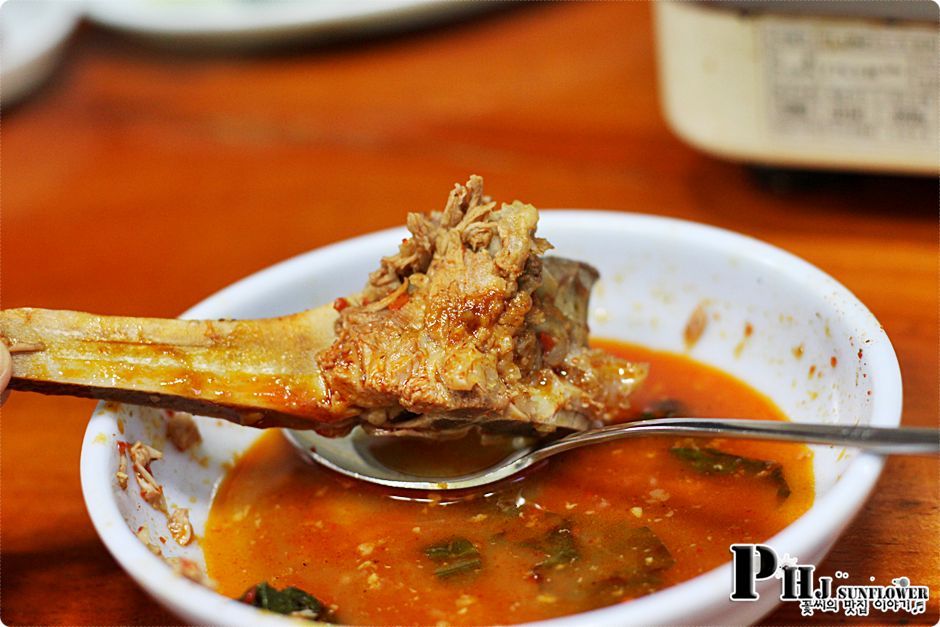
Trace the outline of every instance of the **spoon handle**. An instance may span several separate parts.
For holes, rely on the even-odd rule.
[[[673,436],[703,436],[742,439],[783,441],[840,445],[858,448],[881,454],[927,454],[940,452],[940,430],[928,428],[895,428],[797,423],[780,421],[722,418],[662,418],[623,423],[568,436],[533,452],[533,457],[540,459],[574,448],[632,437],[664,435]]]

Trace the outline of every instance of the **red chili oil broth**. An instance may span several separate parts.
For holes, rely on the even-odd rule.
[[[340,622],[355,624],[495,624],[545,619],[620,603],[688,579],[728,561],[731,542],[763,542],[810,508],[814,494],[811,451],[804,445],[719,439],[643,438],[586,448],[561,455],[520,478],[472,494],[408,493],[357,482],[305,461],[278,431],[267,432],[243,455],[219,486],[202,541],[209,573],[223,594],[236,598],[258,582],[302,588],[333,608]],[[679,402],[685,415],[786,419],[767,397],[725,373],[680,355],[602,340],[595,344],[628,359],[650,363],[650,377],[632,399],[631,419],[667,399]],[[706,449],[778,464],[790,495],[782,497],[779,485],[764,475],[703,473],[671,450],[675,448]]]

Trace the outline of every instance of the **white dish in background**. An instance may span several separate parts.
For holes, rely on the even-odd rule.
[[[200,42],[257,44],[304,37],[312,39],[367,30],[386,30],[434,20],[443,20],[483,10],[496,3],[482,2],[455,2],[451,0],[317,0],[312,2],[284,0],[121,0],[95,0],[88,5],[87,14],[91,20],[106,26],[148,36]]]
[[[889,340],[875,318],[848,290],[810,264],[771,246],[731,232],[677,220],[632,214],[580,211],[543,211],[539,232],[557,247],[553,253],[593,263],[603,276],[591,299],[592,334],[679,352],[684,351],[683,330],[692,311],[704,302],[710,322],[689,356],[725,370],[769,395],[793,421],[898,426],[901,412],[901,381],[898,363]],[[259,625],[285,624],[286,619],[240,604],[175,575],[137,540],[133,531],[146,523],[155,532],[166,527],[162,516],[143,503],[134,489],[120,490],[114,477],[119,456],[115,440],[141,440],[163,449],[167,458],[153,467],[170,503],[189,508],[197,536],[202,535],[213,490],[233,456],[246,449],[261,432],[212,419],[198,419],[204,441],[197,455],[209,460],[205,465],[167,445],[160,411],[130,407],[110,408],[103,403],[96,409],[85,435],[81,460],[82,487],[92,521],[112,555],[143,588],[177,614],[196,624]],[[349,240],[290,259],[230,286],[185,313],[188,318],[259,317],[289,313],[321,304],[361,287],[380,257],[395,250],[404,230],[394,229]],[[731,562],[695,578],[631,602],[549,621],[559,625],[690,624],[751,623],[767,613],[778,603],[774,579],[758,583],[759,602],[730,603]],[[798,557],[801,563],[818,563],[867,498],[884,464],[878,456],[815,445],[816,502],[803,516],[768,541],[780,553]],[[171,541],[162,546],[165,554],[186,556],[203,563],[198,543],[182,548]],[[745,338],[744,325],[750,324],[754,332]],[[818,366],[813,376],[806,375],[811,364]],[[792,350],[802,344],[801,358]]]
[[[63,45],[78,23],[82,7],[81,2],[67,2],[48,0],[9,0],[0,5],[0,99],[5,106],[20,99],[37,87],[50,75],[57,65]]]

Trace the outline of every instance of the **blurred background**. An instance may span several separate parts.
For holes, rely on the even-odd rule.
[[[453,183],[479,172],[496,198],[522,198],[541,207],[608,208],[678,216],[745,231],[811,258],[815,253],[805,233],[860,231],[859,216],[882,219],[878,239],[919,234],[931,242],[936,201],[937,145],[937,33],[926,2],[879,3],[893,19],[803,15],[747,10],[733,3],[614,3],[497,3],[413,1],[293,3],[231,1],[80,3],[13,0],[3,5],[4,46],[36,47],[46,34],[57,45],[21,77],[4,69],[3,169],[3,306],[35,305],[170,316],[240,276],[312,247],[402,222],[405,212],[438,208]],[[80,279],[93,275],[123,297],[102,302]],[[854,241],[829,264],[859,263]],[[907,4],[914,20],[899,23],[895,6]],[[38,286],[57,286],[38,298]],[[167,276],[187,277],[167,286]]]
[[[0,296],[3,308],[31,306],[148,316],[174,316],[234,280],[290,256],[352,236],[403,223],[407,212],[441,208],[453,184],[480,173],[494,199],[522,199],[541,208],[598,208],[673,216],[728,228],[771,242],[816,264],[855,292],[884,324],[899,354],[906,385],[906,416],[923,425],[937,422],[938,54],[937,6],[930,2],[480,2],[405,0],[295,2],[146,0],[94,3],[11,0],[1,6],[2,157],[0,161]],[[163,624],[175,620],[153,604],[122,574],[96,538],[82,506],[77,467],[81,437],[92,401],[15,395],[2,411],[3,622]],[[888,469],[898,490],[876,496],[832,557],[868,573],[885,557],[874,545],[906,552],[903,535],[937,531],[936,465],[892,459]],[[58,590],[53,606],[33,601]]]

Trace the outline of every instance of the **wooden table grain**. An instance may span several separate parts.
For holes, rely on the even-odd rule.
[[[529,4],[463,22],[370,40],[259,53],[194,53],[153,46],[86,27],[77,34],[53,80],[27,102],[4,111],[2,123],[2,305],[62,308],[133,315],[172,316],[232,281],[284,258],[347,237],[402,223],[407,211],[437,208],[453,183],[479,172],[496,198],[522,198],[541,207],[592,207],[675,216],[744,232],[794,252],[831,274],[859,296],[883,323],[897,350],[905,383],[904,425],[930,426],[938,423],[938,181],[926,178],[780,174],[715,160],[684,145],[665,126],[657,102],[650,9],[644,2]],[[0,453],[0,594],[0,616],[5,624],[173,624],[178,620],[149,599],[114,563],[89,523],[80,492],[78,464],[82,434],[93,402],[15,393],[2,410]],[[875,576],[880,583],[902,574],[933,589],[928,615],[907,618],[910,624],[937,622],[940,591],[938,461],[930,458],[891,458],[874,494],[819,570]],[[768,617],[768,624],[800,623],[799,609],[791,604]],[[895,623],[906,615],[874,614],[869,620]]]

